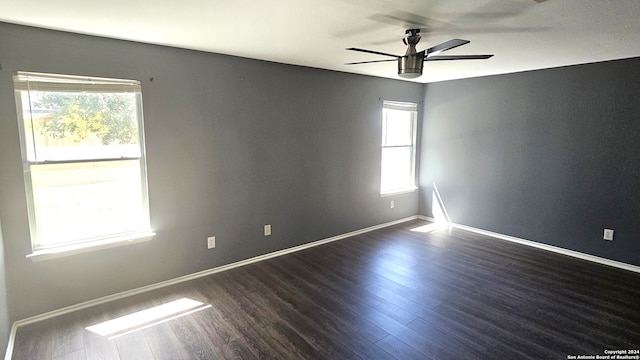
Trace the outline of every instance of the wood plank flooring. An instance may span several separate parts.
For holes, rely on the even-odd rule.
[[[412,230],[430,223],[416,220],[131,297],[18,328],[13,359],[374,359],[567,359],[569,355],[604,355],[605,350],[640,350],[640,274],[633,273],[455,229],[421,232]],[[86,327],[187,297],[211,307],[166,320],[111,339],[88,331]]]

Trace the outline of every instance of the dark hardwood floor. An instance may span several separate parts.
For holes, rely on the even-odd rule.
[[[640,348],[640,274],[625,271],[455,229],[420,232],[411,230],[429,223],[417,220],[153,291],[18,328],[13,359],[304,359],[567,359],[569,355],[604,355],[605,350],[634,350]],[[177,300],[183,298],[196,300],[210,307],[181,316],[125,334],[102,336],[85,329],[89,326]]]

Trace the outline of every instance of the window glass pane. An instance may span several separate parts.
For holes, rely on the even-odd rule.
[[[128,157],[140,157],[137,104],[136,93],[92,93],[70,92],[28,91],[21,91],[23,116],[26,138],[27,160],[33,162],[98,159]]]
[[[411,147],[395,147],[393,148],[382,148],[381,175],[381,192],[387,192],[400,189],[409,188],[413,186],[412,171],[412,154]]]
[[[385,135],[385,139],[383,139],[383,146],[388,146],[411,145],[413,141],[412,127],[413,123],[413,111],[404,111],[392,109],[385,109],[386,122]]]
[[[138,231],[148,231],[147,211],[143,205],[143,190],[141,184],[141,169],[140,160],[111,161],[34,165],[30,166],[33,191],[34,208],[38,239],[34,243],[34,248],[41,248],[91,238]]]

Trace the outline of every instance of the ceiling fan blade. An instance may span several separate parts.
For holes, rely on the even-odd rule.
[[[356,51],[374,54],[380,55],[393,57],[395,58],[399,58],[402,56],[392,54],[375,51],[363,49],[355,48],[347,48],[346,50]]]
[[[352,65],[359,64],[374,63],[383,62],[398,61],[395,59],[388,59],[384,60],[380,60],[366,61],[357,62],[345,63],[345,65]]]
[[[494,55],[452,55],[448,56],[435,56],[425,57],[424,60],[427,61],[454,60],[475,60],[488,59],[492,57]]]
[[[471,41],[467,40],[457,39],[454,39],[450,40],[430,48],[424,51],[428,54],[445,51],[467,44]]]

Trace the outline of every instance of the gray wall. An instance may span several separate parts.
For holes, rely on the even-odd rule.
[[[4,244],[2,232],[2,225],[0,221],[0,354],[4,354],[6,352],[7,342],[9,336],[11,325],[7,300],[6,271],[4,261],[4,251],[3,244]]]
[[[417,102],[423,99],[423,86],[418,84],[121,41],[37,29],[0,23],[0,200],[0,217],[3,221],[9,308],[12,321],[69,305],[286,248],[417,214],[418,192],[390,198],[379,198],[379,157],[381,138],[381,98]],[[24,257],[31,252],[12,80],[12,73],[18,70],[137,79],[142,80],[151,218],[157,237],[149,242],[34,263]],[[206,250],[206,236],[217,236],[217,249]],[[264,223],[273,225],[273,236],[262,237]],[[388,200],[395,200],[395,209],[389,209]]]
[[[536,241],[640,266],[640,58],[624,60],[522,73],[430,84],[426,86],[423,125],[422,158],[420,180],[421,190],[420,213],[431,216],[431,184],[435,181],[452,222]],[[602,241],[604,227],[615,229],[615,240],[611,242]]]

